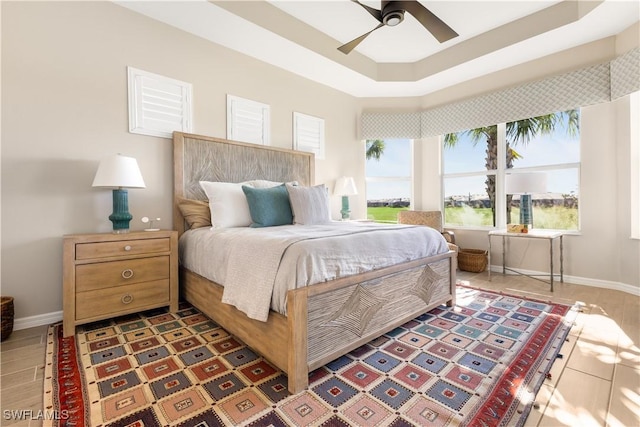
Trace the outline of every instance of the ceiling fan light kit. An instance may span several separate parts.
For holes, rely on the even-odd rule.
[[[345,44],[337,49],[346,54],[350,52],[372,32],[384,26],[394,27],[400,24],[404,19],[405,12],[409,12],[415,18],[441,43],[458,36],[455,31],[420,3],[415,0],[391,1],[382,1],[380,10],[373,8],[362,3],[358,0],[350,0],[359,5],[372,15],[375,19],[379,21],[379,25],[372,30]]]
[[[404,19],[404,10],[398,10],[396,11],[392,11],[383,15],[383,22],[385,25],[393,27],[401,23]]]

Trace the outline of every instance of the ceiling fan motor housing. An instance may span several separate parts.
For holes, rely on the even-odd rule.
[[[388,26],[395,26],[403,21],[404,17],[405,10],[401,6],[401,2],[395,1],[382,1],[381,5],[382,19],[384,24]]]

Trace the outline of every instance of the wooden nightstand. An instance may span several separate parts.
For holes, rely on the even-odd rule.
[[[63,325],[65,337],[75,334],[75,326],[122,315],[169,305],[171,311],[178,311],[178,276],[177,231],[155,231],[153,232],[133,232],[125,234],[80,234],[64,236],[63,249]]]

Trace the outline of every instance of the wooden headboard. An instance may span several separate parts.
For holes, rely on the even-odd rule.
[[[314,154],[305,152],[246,143],[217,138],[179,132],[173,133],[174,190],[174,227],[181,235],[185,228],[185,223],[177,204],[177,198],[183,198],[201,200],[208,200],[198,181],[231,182],[237,183],[257,179],[261,179],[280,182],[297,181],[301,185],[309,186],[314,184]]]

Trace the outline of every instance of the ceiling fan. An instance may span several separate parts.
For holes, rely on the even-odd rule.
[[[351,0],[361,6],[377,20],[379,21],[379,25],[372,30],[349,42],[337,48],[346,55],[350,52],[372,32],[386,25],[392,27],[398,25],[403,21],[405,12],[409,12],[413,16],[441,43],[458,36],[456,32],[420,3],[415,0],[393,1],[382,1],[380,10],[371,7],[364,4],[357,0]]]

